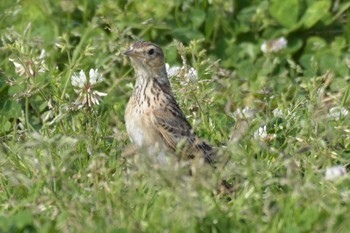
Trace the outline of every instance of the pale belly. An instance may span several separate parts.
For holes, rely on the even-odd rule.
[[[139,112],[134,108],[127,107],[125,117],[126,129],[130,139],[135,146],[140,147],[160,147],[157,144],[163,140],[160,135],[160,134],[151,120],[151,116],[149,112]]]
[[[146,151],[148,155],[154,157],[158,163],[165,164],[169,164],[169,159],[167,155],[168,150],[160,134],[151,121],[150,116],[145,114],[141,114],[134,112],[128,112],[132,114],[125,114],[125,119],[127,132],[131,141],[133,145]]]
[[[143,121],[141,115],[136,114],[132,114],[125,119],[126,123],[126,129],[130,139],[134,145],[139,146],[137,147],[147,146],[149,140],[147,136],[147,130],[145,126],[142,121]]]

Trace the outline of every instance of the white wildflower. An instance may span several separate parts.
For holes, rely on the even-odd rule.
[[[13,63],[15,67],[15,71],[19,76],[28,77],[33,77],[37,75],[37,74],[41,74],[47,71],[47,67],[45,63],[46,51],[42,48],[40,55],[34,59],[25,59],[19,58],[19,57],[15,59],[13,58],[9,58],[9,60]]]
[[[255,114],[255,110],[251,109],[251,108],[246,106],[242,109],[238,108],[233,114],[235,118],[245,119],[249,119],[253,118]]]
[[[169,78],[174,77],[184,76],[186,78],[193,81],[197,79],[198,75],[197,74],[197,70],[194,68],[193,67],[187,68],[185,66],[181,67],[177,66],[172,66],[172,67],[167,63],[165,64],[166,68],[166,71]]]
[[[195,68],[191,67],[185,72],[185,77],[190,80],[193,81],[197,79],[197,70]]]
[[[341,165],[337,165],[337,166],[330,167],[326,169],[325,175],[325,179],[328,180],[335,180],[340,177],[344,176],[348,173],[347,172],[345,167]]]
[[[339,119],[348,115],[348,110],[343,107],[334,107],[329,110],[329,112],[328,117],[336,120],[340,120]]]
[[[98,73],[98,70],[97,69],[93,70],[95,69],[90,69],[89,74],[90,80],[89,80],[91,85],[95,85],[95,84],[103,81],[102,75]]]
[[[102,96],[106,96],[108,94],[94,90],[95,85],[103,81],[103,79],[102,75],[98,73],[98,70],[90,69],[89,74],[89,78],[88,80],[85,74],[85,73],[82,69],[79,74],[74,73],[71,79],[71,83],[73,86],[79,88],[74,91],[80,94],[74,103],[78,108],[79,109],[85,106],[91,107],[94,105],[98,105],[100,100],[101,95]]]
[[[279,38],[274,40],[266,41],[261,45],[261,51],[264,53],[275,53],[280,51],[286,48],[287,46],[287,41],[285,37],[281,37]]]
[[[37,58],[41,60],[42,60],[46,58],[46,50],[44,49],[42,49],[39,57]]]
[[[262,127],[261,127],[256,131],[254,133],[254,138],[266,138],[267,136],[266,125]]]
[[[267,126],[265,125],[261,127],[256,131],[254,133],[254,137],[255,139],[259,139],[265,141],[270,141],[274,140],[277,136],[276,134],[269,134],[267,131]]]
[[[55,45],[57,48],[63,49],[64,47],[64,45],[62,43],[56,42]]]
[[[179,75],[181,71],[181,68],[179,66],[175,66],[171,67],[170,66],[167,62],[165,65],[166,67],[166,71],[169,78],[176,76],[180,76]]]
[[[83,88],[87,82],[87,79],[84,71],[82,69],[79,74],[78,76],[75,72],[73,75],[71,79],[71,84],[76,87]]]
[[[277,108],[273,110],[273,113],[274,117],[282,117],[283,115],[283,110]]]
[[[26,72],[26,71],[25,67],[21,64],[15,61],[17,60],[10,58],[8,59],[14,64],[15,68],[15,72],[20,76],[25,76]],[[32,73],[34,72],[30,73],[29,72],[30,76],[32,76]]]

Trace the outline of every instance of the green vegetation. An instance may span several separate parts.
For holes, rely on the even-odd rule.
[[[348,166],[350,155],[350,121],[348,113],[350,97],[350,1],[326,0],[239,0],[187,1],[41,0],[0,0],[0,10],[0,232],[109,232],[113,233],[144,232],[350,232],[350,176],[325,177],[326,169],[337,165]],[[198,134],[219,148],[223,160],[215,171],[206,168],[196,167],[193,177],[188,175],[188,167],[175,161],[171,166],[156,167],[143,156],[127,153],[129,143],[124,124],[124,110],[134,82],[133,72],[129,62],[123,54],[129,43],[140,39],[153,41],[163,46],[168,65],[184,67],[184,72],[170,79],[179,103]],[[108,93],[100,98],[100,104],[89,107],[78,99],[82,89],[72,85],[72,76],[82,70],[88,75],[90,69],[97,69],[104,79],[91,87],[96,91]],[[220,193],[219,184],[223,178],[235,185],[234,193]],[[196,68],[197,78],[185,75],[191,67]],[[194,160],[191,166],[198,166]]]

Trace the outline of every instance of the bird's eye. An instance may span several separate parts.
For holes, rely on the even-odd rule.
[[[155,51],[154,50],[152,47],[148,52],[149,55],[153,55]]]

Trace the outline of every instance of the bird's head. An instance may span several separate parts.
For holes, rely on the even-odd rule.
[[[140,41],[132,44],[129,50],[124,53],[126,55],[131,59],[134,68],[137,73],[141,73],[150,74],[148,73],[156,74],[165,70],[165,66],[164,55],[162,49],[157,45],[153,43],[149,42]]]

